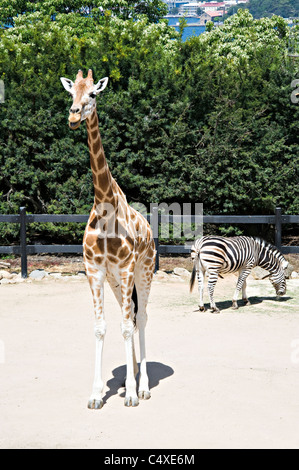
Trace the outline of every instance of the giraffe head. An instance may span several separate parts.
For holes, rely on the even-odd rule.
[[[108,77],[102,78],[98,83],[94,84],[92,73],[92,70],[89,69],[87,77],[84,80],[82,70],[78,71],[75,82],[69,79],[61,77],[60,79],[65,89],[69,92],[72,97],[73,101],[72,105],[69,111],[69,125],[71,129],[77,129],[80,125],[81,121],[85,120],[94,110],[96,106],[96,97],[100,92],[104,90],[108,82]]]

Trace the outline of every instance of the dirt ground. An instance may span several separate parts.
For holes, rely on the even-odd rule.
[[[103,365],[105,386],[104,407],[100,410],[87,410],[87,403],[91,390],[94,366],[94,345],[92,299],[86,279],[49,279],[43,281],[0,286],[1,305],[0,310],[0,448],[90,448],[113,449],[186,449],[219,448],[299,448],[299,413],[298,400],[299,378],[299,279],[289,279],[287,295],[277,302],[270,280],[258,281],[249,278],[248,292],[253,304],[235,311],[230,308],[236,277],[229,276],[217,283],[215,295],[216,302],[222,310],[220,314],[198,312],[196,288],[190,296],[187,282],[153,282],[148,311],[149,318],[146,334],[148,369],[152,397],[135,408],[124,408],[125,351],[120,329],[120,309],[108,285],[105,286],[105,305],[107,325]]]

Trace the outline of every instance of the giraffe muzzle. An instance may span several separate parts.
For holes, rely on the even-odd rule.
[[[74,122],[73,121],[69,121],[69,127],[74,130],[75,129],[76,129],[80,126],[81,122],[81,120]]]
[[[81,122],[81,114],[75,114],[71,113],[69,117],[69,127],[72,129],[76,129],[80,126]]]

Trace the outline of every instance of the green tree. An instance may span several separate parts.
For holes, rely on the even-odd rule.
[[[240,10],[220,27],[212,27],[210,31],[182,43],[180,36],[164,19],[154,23],[145,15],[125,20],[107,10],[96,15],[85,15],[80,11],[56,12],[54,22],[49,11],[33,11],[13,18],[14,27],[0,31],[0,77],[5,83],[5,102],[0,104],[0,213],[17,213],[20,205],[26,205],[30,212],[69,213],[87,213],[94,200],[85,126],[74,132],[67,127],[67,117],[70,100],[60,84],[59,76],[74,78],[79,68],[85,71],[91,67],[96,79],[109,75],[109,85],[98,101],[100,128],[107,158],[113,175],[125,192],[129,202],[204,202],[204,213],[224,213],[247,214],[271,213],[278,203],[287,213],[299,213],[298,105],[291,102],[292,82],[298,75],[296,64],[288,56],[289,30],[285,21],[277,16],[255,20],[247,10]],[[82,237],[81,227],[64,228],[45,226],[41,235],[45,240],[60,235],[65,241],[76,242]],[[5,241],[13,241],[14,229],[5,227],[1,233]],[[31,238],[37,234],[37,227],[31,225]]]

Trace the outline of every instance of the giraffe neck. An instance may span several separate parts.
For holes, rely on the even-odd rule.
[[[115,206],[115,198],[113,188],[114,180],[110,172],[103,148],[99,127],[98,117],[96,107],[91,115],[86,118],[86,122],[88,135],[88,143],[90,155],[90,161],[93,178],[95,201],[95,205],[102,203],[109,203]]]

